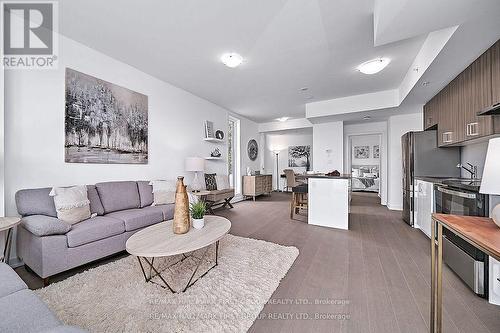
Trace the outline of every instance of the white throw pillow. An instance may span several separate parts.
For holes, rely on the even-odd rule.
[[[167,204],[171,204],[175,203],[176,184],[174,181],[160,180],[155,180],[148,183],[153,186],[153,202],[152,206]]]
[[[228,189],[230,188],[228,175],[216,175],[216,179],[217,187],[218,190]]]
[[[58,219],[67,223],[72,224],[78,223],[91,217],[90,206],[90,202],[87,195],[87,188],[84,184],[79,186],[67,187],[53,187],[49,195],[54,197],[54,202],[56,209]]]

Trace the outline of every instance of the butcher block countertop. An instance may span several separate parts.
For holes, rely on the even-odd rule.
[[[494,223],[492,219],[483,217],[462,216],[442,214],[433,214],[433,219],[441,223],[460,237],[472,244],[496,259],[500,261],[500,228]]]

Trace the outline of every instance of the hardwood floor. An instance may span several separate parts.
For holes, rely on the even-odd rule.
[[[240,236],[261,239],[279,244],[296,246],[300,251],[299,256],[251,328],[249,332],[428,332],[430,305],[430,240],[419,230],[411,228],[401,220],[401,213],[388,210],[379,204],[378,196],[367,193],[355,193],[353,197],[349,232],[307,225],[304,221],[289,220],[290,195],[285,193],[274,193],[269,197],[259,198],[256,202],[246,201],[239,203],[231,210],[218,211],[217,214],[229,218],[232,222],[231,234]],[[444,332],[500,332],[500,308],[474,295],[456,275],[445,267],[444,272]],[[31,288],[40,288],[41,280],[21,267],[16,270]],[[103,261],[56,276],[55,281],[103,262]],[[330,316],[326,319],[310,320],[317,315]],[[124,255],[119,255],[105,261],[116,260]],[[314,304],[316,300],[327,304]]]

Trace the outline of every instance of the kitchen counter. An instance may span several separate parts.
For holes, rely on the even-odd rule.
[[[300,179],[318,178],[327,179],[349,179],[353,177],[349,174],[342,174],[339,176],[330,176],[323,174],[311,174],[309,175],[306,174],[302,175],[297,175],[296,177]]]
[[[416,176],[414,179],[429,182],[435,184],[453,188],[466,190],[476,192],[478,192],[481,184],[481,179],[460,178],[438,177],[424,177]]]
[[[350,186],[350,175],[333,176],[317,175],[305,175],[308,180],[308,223],[314,225],[322,226],[341,229],[348,230]]]

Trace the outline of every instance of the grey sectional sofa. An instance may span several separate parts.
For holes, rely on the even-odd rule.
[[[18,332],[27,333],[31,332],[62,333],[78,333],[85,332],[78,328],[70,326],[64,326],[49,309],[44,302],[39,299],[26,285],[12,269],[6,264],[0,262],[0,310],[1,308],[0,332]]]
[[[21,190],[16,193],[16,201],[18,213],[23,217],[17,233],[17,252],[20,259],[33,271],[47,283],[50,276],[111,255],[125,250],[126,240],[134,233],[148,226],[173,218],[174,204],[166,205],[152,206],[153,200],[152,187],[148,181],[122,181],[120,182],[105,182],[87,186],[91,212],[97,214],[97,216],[71,226],[57,219],[53,198],[49,196],[50,188],[29,189]]]

